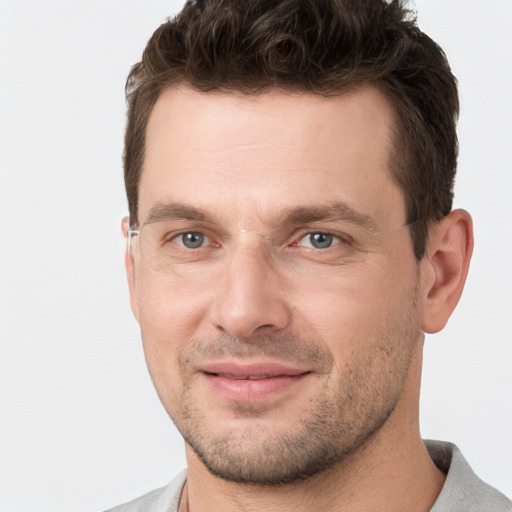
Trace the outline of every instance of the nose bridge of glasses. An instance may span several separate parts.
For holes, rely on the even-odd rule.
[[[236,232],[239,233],[246,233],[248,234],[252,233],[257,235],[261,238],[265,240],[272,241],[274,240],[274,237],[268,234],[262,233],[261,231],[255,230],[250,230],[243,228],[242,228]]]
[[[270,274],[280,266],[275,267],[279,259],[279,248],[280,242],[273,237],[273,232],[264,232],[252,229],[241,228],[231,232],[229,236],[231,243],[228,242],[226,255],[229,267],[233,269],[236,275],[240,275],[241,271],[250,273],[247,275],[258,275],[260,280],[263,274],[269,278]]]
[[[229,252],[233,255],[238,253],[242,254],[251,255],[251,259],[255,257],[258,253],[267,255],[263,258],[273,258],[280,244],[280,240],[275,236],[278,234],[271,231],[266,233],[258,230],[242,228],[230,233],[227,237],[231,242],[227,242],[230,248]]]
[[[250,247],[259,240],[265,246],[267,251],[274,253],[281,244],[283,235],[279,228],[266,232],[258,230],[242,228],[228,236],[232,239],[236,237],[239,241],[235,245],[249,248]],[[259,246],[261,244],[255,244]]]

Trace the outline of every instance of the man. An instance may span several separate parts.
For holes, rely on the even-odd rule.
[[[465,211],[451,209],[457,152],[455,126],[458,110],[456,83],[441,49],[417,28],[399,2],[286,0],[281,2],[212,0],[189,2],[180,14],[157,30],[128,80],[129,113],[125,144],[125,175],[130,215],[122,224],[128,243],[126,261],[132,308],[141,328],[148,367],[162,403],[185,439],[188,469],[170,485],[114,510],[121,511],[319,510],[440,511],[512,510],[511,501],[476,477],[454,445],[422,441],[417,423],[424,333],[441,331],[456,305],[466,280],[473,244],[471,216]]]

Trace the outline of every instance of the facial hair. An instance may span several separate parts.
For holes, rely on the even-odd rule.
[[[247,484],[278,485],[306,479],[342,462],[366,443],[380,430],[394,410],[402,394],[413,351],[418,339],[418,294],[415,290],[411,301],[399,319],[382,328],[370,342],[370,348],[355,355],[349,366],[340,370],[328,348],[318,341],[304,338],[291,334],[253,337],[241,340],[226,334],[209,341],[197,340],[180,356],[180,369],[184,384],[179,407],[169,413],[185,440],[212,474],[228,481]],[[198,358],[215,359],[224,357],[243,359],[268,358],[293,365],[307,362],[315,379],[313,399],[283,422],[289,425],[279,429],[265,423],[266,405],[250,404],[231,404],[232,415],[243,420],[238,427],[234,421],[224,429],[221,424],[212,429],[212,420],[194,391],[194,378],[191,369]]]

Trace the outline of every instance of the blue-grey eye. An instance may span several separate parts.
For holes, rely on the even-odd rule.
[[[195,249],[203,246],[207,238],[205,235],[199,232],[191,232],[187,233],[183,233],[177,237],[177,241],[181,243],[184,247],[191,249]]]
[[[330,247],[336,244],[341,243],[340,237],[329,233],[319,232],[313,232],[306,235],[301,239],[299,244],[300,246],[315,249],[325,249]]]
[[[320,249],[326,248],[330,247],[333,243],[333,236],[327,233],[313,233],[309,235],[311,246]]]

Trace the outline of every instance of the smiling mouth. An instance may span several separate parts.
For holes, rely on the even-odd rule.
[[[281,365],[250,365],[246,366],[228,365],[221,365],[217,368],[211,367],[203,370],[202,372],[210,389],[214,393],[216,398],[220,398],[229,402],[246,403],[262,403],[293,394],[295,387],[305,380],[312,372],[308,370],[302,370],[294,368],[288,368]]]
[[[299,377],[306,374],[311,372],[306,372],[298,374],[280,374],[276,375],[272,374],[254,375],[237,375],[217,373],[213,373],[205,372],[206,374],[211,375],[215,377],[219,377],[234,380],[249,380],[254,381],[259,380],[274,379],[292,377]]]

